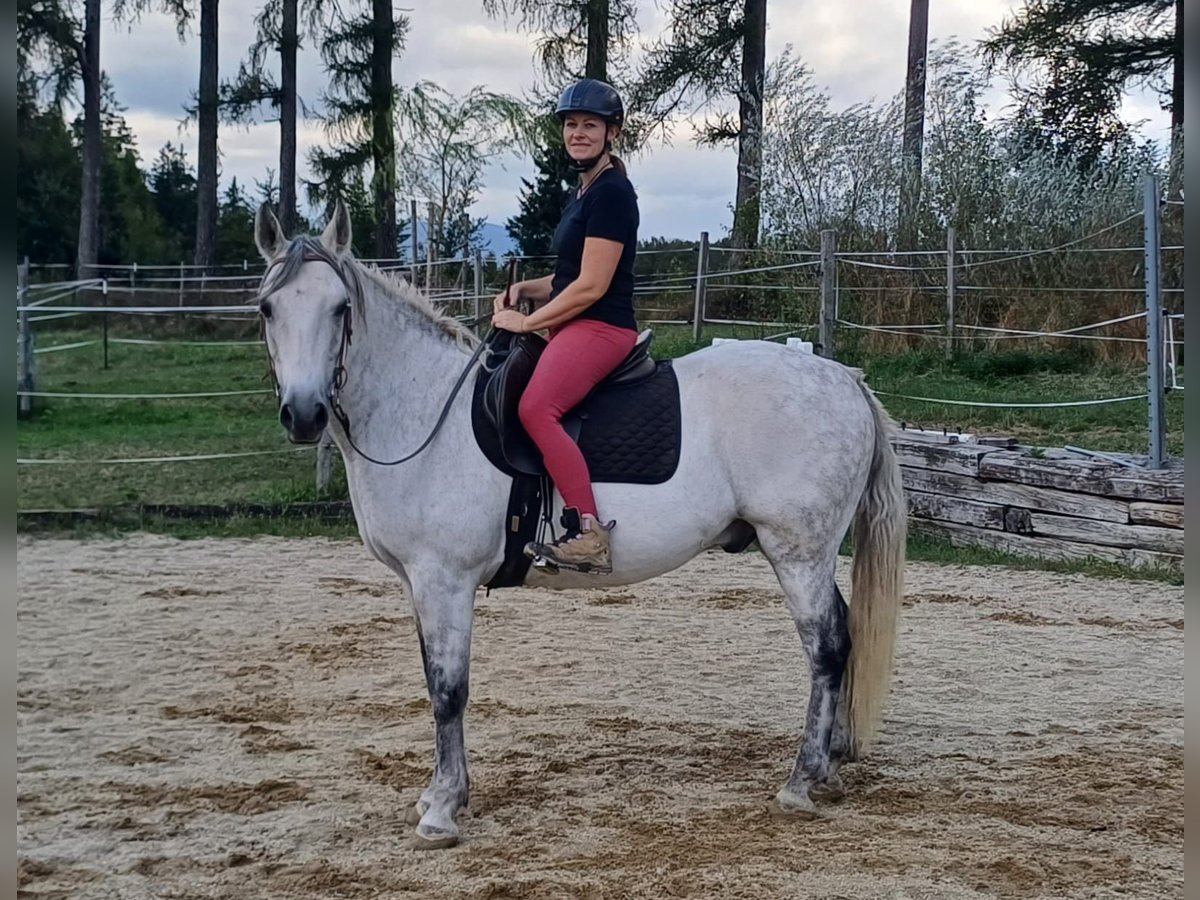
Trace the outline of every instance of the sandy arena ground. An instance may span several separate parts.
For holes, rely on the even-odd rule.
[[[467,731],[474,792],[461,846],[443,853],[413,853],[403,815],[428,780],[433,734],[412,620],[394,577],[353,542],[271,539],[185,542],[147,535],[120,541],[19,540],[19,844],[21,896],[44,898],[668,898],[1183,897],[1183,589],[1170,586],[980,568],[911,564],[894,689],[881,736],[867,760],[845,770],[848,797],[813,823],[772,819],[767,805],[791,768],[807,693],[807,669],[771,570],[760,555],[709,554],[665,578],[613,592],[506,590],[479,600]]]

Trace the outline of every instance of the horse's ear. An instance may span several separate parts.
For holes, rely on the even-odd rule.
[[[260,253],[268,263],[273,262],[283,250],[287,242],[281,224],[271,209],[268,203],[263,202],[257,210],[255,218],[255,239],[257,247]]]
[[[330,220],[321,237],[321,241],[324,247],[336,256],[341,257],[350,251],[352,236],[350,218],[343,202],[339,197],[335,202]]]

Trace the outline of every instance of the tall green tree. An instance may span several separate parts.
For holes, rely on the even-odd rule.
[[[101,208],[98,223],[99,239],[98,262],[111,265],[140,260],[150,262],[161,260],[164,252],[163,227],[154,199],[147,185],[133,132],[123,115],[125,109],[117,102],[110,82],[105,77],[102,84],[102,151],[101,188],[105,201]],[[77,121],[76,128],[81,143],[84,123]]]
[[[1128,132],[1119,115],[1123,96],[1131,86],[1148,86],[1158,91],[1170,112],[1174,141],[1181,141],[1184,110],[1183,45],[1183,0],[1027,0],[980,44],[990,66],[1004,65],[1015,77],[1030,76],[1033,82],[1022,90],[1029,113],[1042,127],[1043,134],[1070,153],[1092,162]]]
[[[165,261],[183,260],[194,246],[195,237],[197,197],[196,190],[196,179],[183,147],[168,143],[160,151],[149,173],[148,179],[156,207],[163,225]]]
[[[232,122],[246,122],[255,120],[264,106],[278,118],[280,139],[277,198],[271,204],[277,207],[279,219],[286,234],[295,233],[298,225],[296,160],[297,156],[297,119],[302,115],[307,118],[309,114],[297,92],[297,58],[304,36],[320,40],[324,20],[335,8],[337,0],[266,0],[255,19],[256,36],[234,79],[222,86],[221,108],[223,117]],[[279,71],[277,79],[269,63],[271,54],[279,55]]]
[[[523,178],[519,213],[506,221],[506,232],[516,243],[520,253],[529,256],[550,256],[553,236],[569,198],[576,176],[571,172],[560,142],[547,142],[534,151],[533,157],[538,173],[533,182]]]
[[[200,0],[200,69],[198,99],[197,196],[197,220],[194,265],[206,270],[211,268],[216,260],[216,231],[218,215],[218,154],[219,88],[218,49],[218,0]]]
[[[925,123],[925,107],[929,0],[911,0],[902,143],[903,166],[900,195],[898,249],[912,249],[918,247],[919,237],[916,222],[920,200],[923,146]]]
[[[76,256],[78,241],[80,182],[80,156],[60,107],[39,108],[32,84],[19,80],[17,88],[17,124],[16,135],[17,169],[20,176],[16,180],[16,222],[17,252],[39,262],[54,263],[70,263]]]
[[[214,264],[218,208],[219,156],[217,143],[220,111],[220,90],[218,48],[219,0],[114,0],[114,15],[120,21],[135,21],[148,9],[156,8],[173,16],[180,41],[185,41],[197,14],[200,21],[200,63],[198,87],[193,106],[188,113],[196,115],[198,131],[197,162],[197,214],[193,263],[206,270]]]
[[[409,20],[394,14],[389,0],[358,0],[351,8],[339,9],[322,42],[321,53],[330,84],[323,97],[326,129],[335,142],[330,148],[316,148],[309,156],[316,177],[308,184],[309,201],[329,205],[337,196],[342,196],[369,170],[373,200],[373,257],[392,258],[398,256],[400,235],[397,213],[397,168],[395,122],[396,93],[392,71],[392,61],[402,53]]]
[[[216,257],[221,265],[233,265],[256,259],[258,255],[253,237],[255,212],[248,195],[234,177],[222,194],[218,217]]]
[[[719,98],[734,97],[739,101],[737,120],[724,113],[706,123],[696,137],[701,144],[735,143],[738,150],[737,182],[731,243],[734,248],[756,247],[760,228],[760,202],[762,167],[763,102],[765,70],[766,0],[671,0],[667,7],[668,25],[662,37],[648,51],[631,105],[646,112],[648,127],[669,130],[671,117],[684,110],[710,108]]]
[[[491,17],[517,18],[521,27],[537,35],[538,65],[543,76],[550,82],[549,93],[556,95],[568,81],[586,77],[621,85],[637,29],[637,4],[631,0],[556,0],[552,3],[541,0],[483,0],[483,9]]]
[[[49,88],[56,103],[60,106],[72,94],[76,81],[83,87],[83,152],[80,181],[79,223],[77,233],[76,271],[79,278],[92,277],[99,252],[99,215],[103,146],[101,116],[101,77],[100,56],[101,0],[83,0],[82,9],[73,0],[19,0],[17,10],[18,78]]]

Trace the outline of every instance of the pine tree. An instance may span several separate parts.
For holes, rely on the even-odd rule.
[[[1120,106],[1129,85],[1150,85],[1164,96],[1164,108],[1170,109],[1173,135],[1177,142],[1181,139],[1183,122],[1183,0],[1025,0],[1023,5],[982,43],[985,59],[993,66],[1003,64],[1015,75],[1031,74],[1033,82],[1017,89],[1022,96],[1025,115],[1035,122],[1045,142],[1093,164],[1104,152],[1127,137],[1128,130],[1120,118]]]
[[[722,98],[733,97],[739,101],[737,119],[723,112],[699,130],[698,143],[714,145],[736,143],[738,150],[737,183],[731,242],[737,248],[756,247],[760,228],[760,200],[762,172],[763,99],[765,76],[766,0],[671,0],[667,11],[668,29],[646,54],[643,70],[629,104],[635,109],[645,110],[646,128],[666,128],[671,117],[685,107],[707,108]]]
[[[161,218],[166,242],[165,250],[168,260],[182,261],[194,243],[196,219],[196,179],[182,146],[178,146],[168,143],[161,149],[148,177],[155,204]]]
[[[522,178],[523,188],[520,199],[520,213],[506,221],[506,232],[516,243],[521,254],[528,256],[546,256],[552,253],[551,246],[553,235],[569,198],[572,184],[576,177],[570,170],[561,144],[548,144],[535,151],[534,160],[538,173],[534,182]]]
[[[345,202],[348,190],[355,189],[369,171],[374,212],[367,232],[372,237],[371,252],[360,255],[378,258],[396,258],[401,238],[397,216],[395,94],[391,65],[403,49],[409,19],[394,15],[389,0],[357,0],[352,11],[342,11],[324,37],[321,53],[331,86],[322,98],[326,111],[326,128],[336,142],[329,150],[317,148],[308,157],[316,179],[306,183],[309,202],[327,205],[339,195]],[[356,230],[355,247],[359,247]]]

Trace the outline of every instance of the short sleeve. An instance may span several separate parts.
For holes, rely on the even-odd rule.
[[[605,186],[603,189],[596,191],[586,212],[585,236],[601,238],[623,243],[628,239],[632,225],[636,222],[637,214],[634,198],[627,192],[616,187]]]

